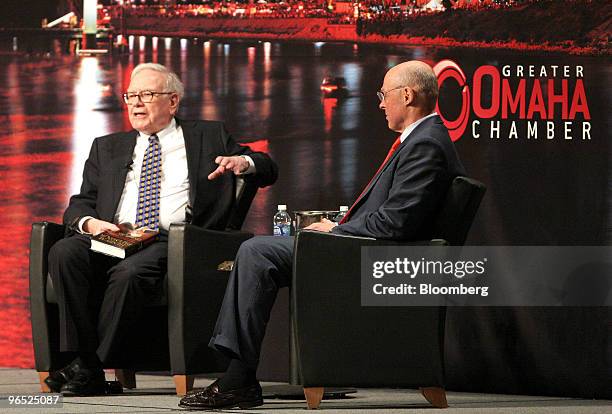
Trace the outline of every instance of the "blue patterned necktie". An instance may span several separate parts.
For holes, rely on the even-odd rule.
[[[152,134],[149,138],[149,145],[145,153],[142,165],[140,177],[137,209],[135,227],[146,227],[152,230],[158,230],[159,226],[159,204],[161,180],[161,148],[158,137]]]

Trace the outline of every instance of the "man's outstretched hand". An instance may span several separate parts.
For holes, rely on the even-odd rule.
[[[231,172],[237,175],[241,174],[247,171],[249,167],[249,163],[244,157],[240,156],[219,156],[215,159],[215,163],[218,164],[217,169],[208,175],[208,179],[213,180],[226,173]]]

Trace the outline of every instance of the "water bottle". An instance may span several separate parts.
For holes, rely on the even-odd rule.
[[[289,236],[291,231],[291,218],[287,211],[286,205],[278,205],[278,210],[273,219],[273,232],[274,236]]]
[[[339,207],[339,213],[335,216],[334,221],[337,223],[339,223],[346,215],[348,211],[349,207],[345,205],[343,205]]]

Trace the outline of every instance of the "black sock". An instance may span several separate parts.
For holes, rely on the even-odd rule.
[[[257,382],[255,370],[248,367],[240,360],[236,359],[232,359],[227,370],[221,379],[219,379],[218,384],[220,391],[227,391],[246,387],[254,384]]]

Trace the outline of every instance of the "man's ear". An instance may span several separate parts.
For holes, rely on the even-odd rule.
[[[176,94],[174,94],[170,96],[170,107],[173,115],[176,114],[176,113],[178,109],[178,105],[180,100],[178,95]]]
[[[412,88],[408,87],[406,87],[402,90],[403,96],[403,98],[405,106],[409,106],[413,104],[415,100],[416,96],[415,97],[415,92]]]

